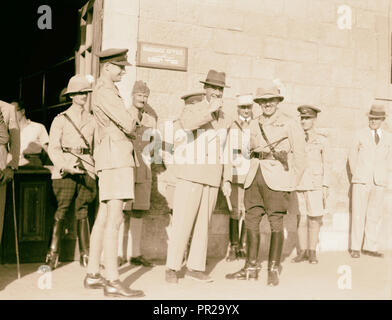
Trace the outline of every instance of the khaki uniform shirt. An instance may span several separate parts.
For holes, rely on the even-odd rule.
[[[281,163],[275,159],[264,159],[260,160],[252,157],[249,171],[245,180],[244,187],[248,188],[254,180],[259,166],[261,170],[266,183],[272,190],[279,191],[291,191],[295,190],[301,179],[305,168],[305,141],[304,132],[300,124],[278,109],[274,115],[267,119],[262,115],[257,119],[251,121],[250,126],[250,150],[262,147],[262,152],[271,152],[270,148],[266,147],[268,144],[263,137],[259,125],[259,121],[263,126],[264,131],[270,143],[277,141],[283,138],[287,138],[274,147],[276,151],[284,151],[288,152],[288,161],[289,169],[287,172]]]
[[[96,169],[97,172],[101,170],[129,167],[135,167],[135,162],[133,156],[133,144],[130,135],[134,132],[136,124],[136,120],[127,110],[116,86],[111,81],[101,77],[97,81],[92,94],[92,109],[97,125],[97,133],[98,137],[97,146],[94,154]]]
[[[298,184],[297,190],[303,191],[312,190],[320,190],[324,186],[330,186],[329,177],[329,169],[328,171],[330,153],[329,148],[328,141],[325,135],[317,132],[314,129],[309,131],[309,137],[308,141],[305,146],[306,156],[306,167],[302,178],[299,185]]]
[[[90,176],[95,179],[94,168],[94,161],[92,155],[94,151],[96,123],[95,124],[94,117],[87,111],[82,111],[82,107],[73,104],[65,111],[55,117],[51,125],[49,136],[48,154],[54,166],[52,173],[52,179],[61,179],[60,169],[66,166],[71,167],[78,162],[78,158],[74,155],[68,152],[63,151],[63,148],[88,148],[88,147],[78,132],[68,119],[63,114],[67,114],[83,134],[90,146],[91,150],[91,154],[79,154],[73,150],[72,152],[84,160],[81,164]]]

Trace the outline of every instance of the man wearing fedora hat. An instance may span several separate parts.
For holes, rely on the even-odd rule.
[[[283,230],[283,217],[287,213],[289,198],[289,192],[295,190],[302,176],[305,166],[305,140],[303,130],[295,120],[290,118],[278,109],[278,105],[284,98],[276,86],[269,89],[258,88],[254,101],[260,105],[263,113],[259,118],[252,121],[249,127],[250,131],[250,141],[248,153],[250,153],[250,168],[244,182],[245,193],[244,200],[246,212],[245,219],[245,224],[247,235],[247,257],[244,267],[237,272],[226,275],[227,279],[257,279],[260,268],[258,261],[258,256],[260,240],[260,223],[263,215],[267,215],[271,230],[271,234],[268,267],[268,285],[275,286],[279,284],[279,276],[282,267],[280,263],[284,239]]]
[[[361,249],[363,242],[363,249],[361,253],[375,257],[383,257],[382,253],[378,252],[378,239],[379,227],[382,220],[385,190],[388,184],[388,173],[392,159],[392,135],[381,128],[386,116],[385,108],[381,105],[372,105],[368,114],[369,124],[368,128],[359,130],[355,136],[349,155],[349,164],[352,177],[351,181],[352,185],[352,214],[351,237],[351,249],[350,253],[353,258],[359,258]]]
[[[125,73],[125,67],[131,65],[127,60],[128,49],[108,49],[96,54],[100,58],[101,68],[101,74],[95,85],[92,96],[92,111],[97,124],[97,145],[94,155],[95,167],[99,180],[99,194],[100,204],[91,236],[90,258],[84,283],[85,288],[94,289],[103,288],[105,296],[134,298],[144,296],[143,292],[139,290],[132,290],[126,286],[119,280],[118,263],[118,250],[119,230],[123,220],[123,208],[125,201],[134,199],[134,172],[135,162],[133,154],[133,145],[132,141],[135,137],[136,119],[127,110],[115,83],[120,81]],[[100,260],[102,252],[104,257],[105,279],[100,275]]]
[[[224,165],[223,175],[224,179],[222,190],[225,196],[230,196],[230,202],[232,206],[232,211],[230,212],[229,229],[229,238],[230,244],[226,260],[231,261],[240,258],[245,258],[246,254],[245,249],[245,230],[243,218],[245,213],[244,198],[244,183],[246,175],[249,169],[249,159],[243,156],[242,151],[242,146],[246,139],[246,134],[249,133],[249,126],[252,118],[253,96],[252,94],[237,95],[237,117],[233,122],[230,128],[228,142],[226,146],[229,150],[230,156],[228,163]]]
[[[202,81],[206,95],[203,101],[185,106],[179,118],[180,127],[188,132],[189,140],[184,144],[192,150],[195,145],[200,146],[192,156],[186,157],[185,162],[176,163],[176,155],[182,148],[176,148],[174,158],[176,169],[177,181],[174,194],[172,223],[168,245],[167,260],[166,281],[173,284],[178,282],[177,272],[181,269],[185,250],[193,227],[194,227],[187,263],[186,277],[203,282],[211,282],[212,280],[205,272],[209,222],[216,203],[219,188],[221,181],[223,166],[221,160],[221,150],[224,146],[227,134],[227,130],[232,121],[222,110],[222,97],[225,86],[226,73],[210,70],[205,81]]]
[[[330,152],[326,136],[316,130],[315,125],[318,113],[322,110],[314,106],[308,105],[302,105],[297,108],[300,114],[301,124],[305,134],[306,148],[306,167],[302,178],[293,195],[293,209],[297,215],[297,223],[298,227],[297,232],[298,237],[297,250],[297,256],[291,261],[296,263],[308,260],[312,265],[318,263],[316,255],[316,249],[325,206],[328,195],[329,179],[329,169],[328,164]]]
[[[75,196],[75,213],[77,221],[77,229],[79,244],[81,266],[86,267],[88,259],[90,230],[88,220],[88,206],[96,197],[96,177],[94,171],[93,152],[95,128],[95,123],[92,115],[85,109],[88,93],[92,91],[90,83],[84,75],[75,75],[69,81],[66,93],[72,100],[72,105],[65,111],[57,115],[51,125],[49,136],[48,154],[54,166],[52,173],[52,181],[53,191],[57,201],[57,209],[54,216],[54,223],[52,237],[49,251],[46,257],[46,263],[53,269],[57,267],[65,216],[69,209]]]

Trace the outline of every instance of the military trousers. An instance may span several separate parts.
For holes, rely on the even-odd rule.
[[[169,235],[166,266],[170,269],[177,271],[181,269],[184,254],[192,229],[194,229],[187,261],[187,267],[192,270],[205,271],[207,252],[209,224],[211,216],[216,204],[219,188],[212,186],[198,183],[181,179],[178,179],[174,194],[172,224]]]
[[[283,231],[283,216],[287,213],[290,193],[283,191],[277,191],[270,189],[266,183],[261,171],[260,167],[259,167],[255,177],[251,184],[245,191],[244,201],[246,210],[245,223],[246,228],[251,230],[258,231],[263,215],[267,214],[271,229],[271,232],[278,232]]]
[[[76,219],[83,219],[88,217],[88,206],[95,198],[97,192],[96,181],[87,174],[81,175],[68,175],[61,179],[53,179],[52,184],[53,191],[57,201],[57,209],[55,213],[55,220],[59,220],[64,219],[72,203],[73,199],[75,199],[75,213]]]
[[[241,210],[245,210],[244,201],[244,196],[245,192],[243,184],[232,183],[232,190],[230,195],[230,199],[233,210],[230,213],[230,218],[232,219],[239,220],[241,217]]]
[[[364,184],[354,183],[352,190],[352,219],[351,242],[351,249],[360,251],[363,242],[363,250],[377,251],[378,247],[378,236],[382,217],[384,201],[385,187],[375,185],[374,183],[370,184]]]

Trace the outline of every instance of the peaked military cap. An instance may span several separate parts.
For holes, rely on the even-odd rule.
[[[130,64],[127,60],[127,55],[128,49],[124,49],[112,48],[111,49],[107,49],[96,54],[100,59],[100,62],[103,63],[109,62],[116,65],[130,66],[133,64]]]
[[[318,108],[314,106],[308,105],[302,105],[301,107],[300,105],[297,109],[299,112],[301,117],[315,118],[319,112],[321,112],[322,111]]]
[[[186,105],[191,104],[202,101],[205,95],[205,92],[199,91],[194,91],[187,93],[180,98],[183,99]]]

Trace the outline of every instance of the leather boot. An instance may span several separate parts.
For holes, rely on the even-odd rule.
[[[105,296],[114,297],[120,297],[133,298],[142,297],[145,295],[143,291],[139,290],[133,290],[124,286],[124,284],[119,280],[116,280],[112,281],[106,281],[104,287],[104,294]]]
[[[297,256],[292,259],[291,262],[295,263],[304,262],[302,261],[307,261],[308,259],[308,254],[307,250],[300,250],[297,252]]]
[[[55,220],[53,228],[53,230],[51,242],[49,250],[46,256],[45,263],[47,265],[53,270],[58,266],[59,254],[60,243],[63,229],[64,219],[59,219],[61,220]]]
[[[85,267],[87,267],[88,263],[89,247],[90,233],[88,217],[77,221],[77,230],[79,247],[80,255],[80,266]]]
[[[239,248],[237,253],[237,257],[240,259],[245,259],[246,257],[246,234],[245,223],[246,222],[242,221],[241,226],[241,232],[239,242]]]
[[[249,280],[251,279],[256,280],[258,279],[258,274],[261,268],[259,268],[257,261],[258,254],[260,241],[260,235],[259,231],[255,231],[253,230],[247,229],[247,238],[246,236],[247,241],[246,245],[247,249],[247,256],[246,261],[244,267],[240,270],[234,273],[229,274],[225,275],[226,279]]]
[[[268,270],[268,279],[267,284],[270,286],[277,286],[279,283],[279,275],[282,269],[280,263],[282,252],[284,238],[283,231],[273,232],[272,231],[271,236],[269,255]]]
[[[226,259],[226,261],[233,261],[237,259],[238,245],[238,235],[239,231],[238,220],[230,218],[229,227],[229,231],[230,245],[228,253]]]
[[[312,264],[317,264],[318,262],[316,254],[316,250],[309,250],[309,263]]]

